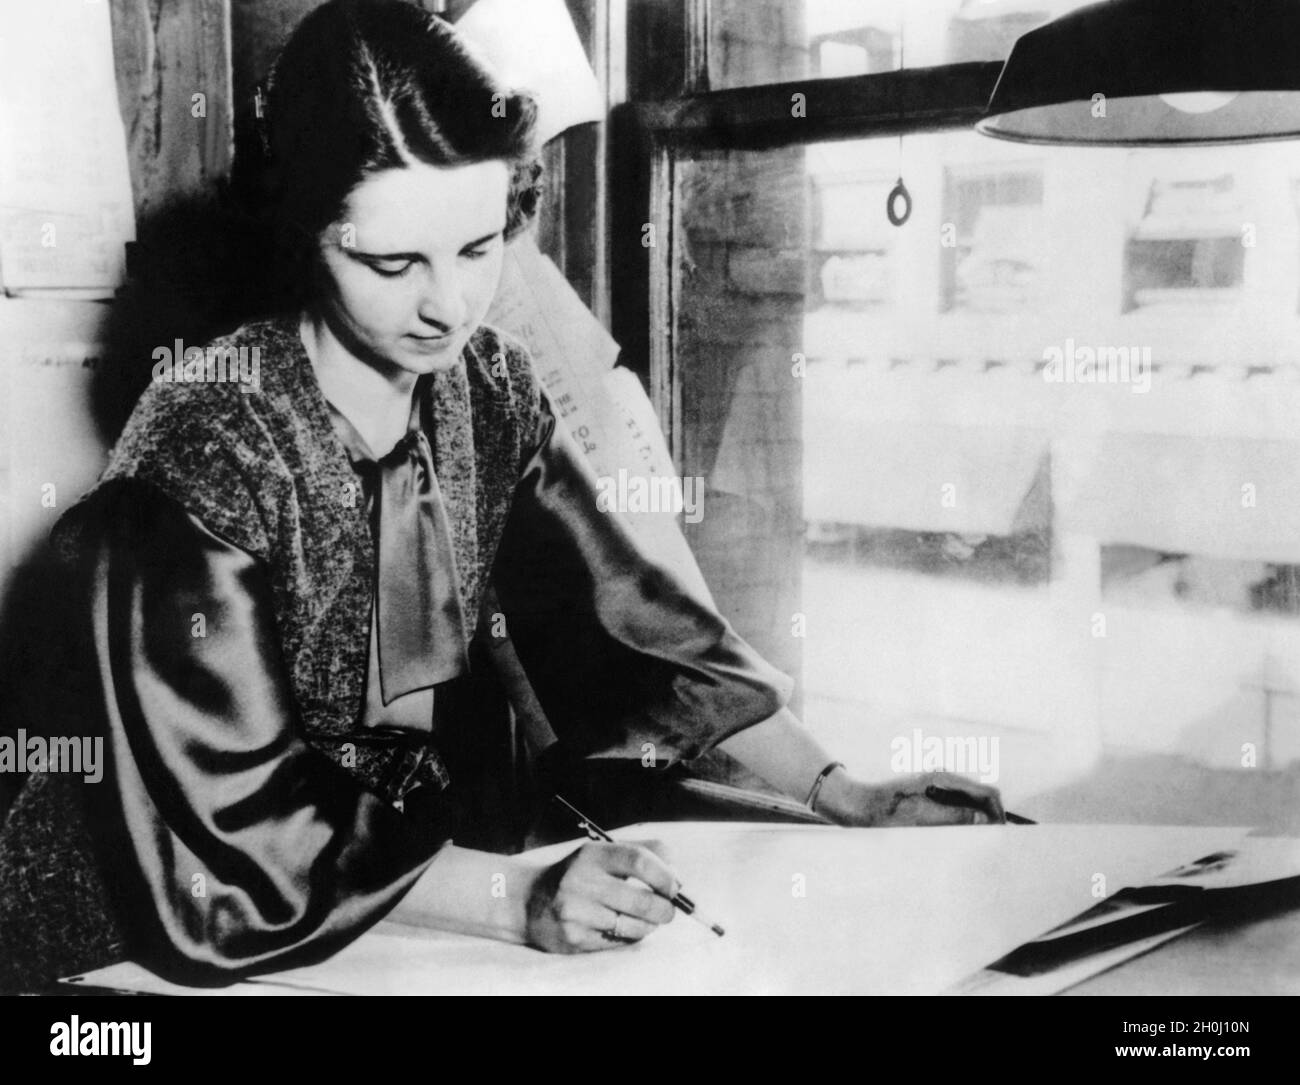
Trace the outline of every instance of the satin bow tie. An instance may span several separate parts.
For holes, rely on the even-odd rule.
[[[340,415],[351,439],[344,442],[354,463],[377,474],[377,484],[372,484],[374,522],[377,528],[377,581],[375,601],[381,694],[385,706],[406,693],[440,684],[468,671],[464,615],[451,533],[436,474],[431,446],[422,424],[420,407],[429,387],[423,378],[415,391],[409,429],[395,447],[376,462],[348,420]]]

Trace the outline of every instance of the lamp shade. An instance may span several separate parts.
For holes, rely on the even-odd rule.
[[[1073,11],[1019,37],[1006,62],[984,117],[975,127],[986,135],[1020,142],[1148,146],[1245,142],[1300,137],[1300,0],[1110,0]]]

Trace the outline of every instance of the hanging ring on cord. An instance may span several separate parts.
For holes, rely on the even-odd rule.
[[[913,209],[913,200],[902,178],[903,122],[903,104],[900,98],[899,111],[898,156],[900,173],[897,181],[887,197],[886,208],[888,219],[893,226],[901,227],[909,220]],[[899,57],[899,71],[906,70],[905,39],[905,23],[900,10],[898,29]],[[900,199],[903,203],[901,212],[896,209]]]
[[[887,198],[886,210],[890,223],[896,227],[900,227],[906,223],[910,217],[913,209],[913,200],[901,176],[891,190]],[[896,210],[896,206],[899,199],[904,204],[901,212]]]

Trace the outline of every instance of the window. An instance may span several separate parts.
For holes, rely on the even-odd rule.
[[[704,518],[684,527],[721,609],[758,648],[799,680],[803,721],[862,774],[888,776],[893,741],[912,732],[1000,738],[1000,784],[1014,803],[1036,798],[1045,816],[1163,821],[1284,817],[1285,767],[1300,759],[1300,311],[1300,148],[1291,143],[1176,151],[1022,146],[986,139],[969,130],[997,72],[982,68],[984,98],[954,70],[862,76],[854,102],[830,103],[811,79],[807,97],[839,115],[775,123],[784,87],[698,97],[691,111],[647,110],[661,141],[658,206],[671,210],[671,235],[661,262],[655,378],[682,474],[706,479]],[[1029,5],[946,3],[931,38],[952,44],[954,22]],[[885,200],[901,175],[915,206],[905,226],[889,224]],[[860,33],[850,42],[869,73],[878,40]],[[711,43],[724,33],[729,5],[712,5]],[[712,86],[731,59],[709,48]],[[820,6],[766,3],[783,18]],[[1206,810],[1206,779],[1221,806]]]

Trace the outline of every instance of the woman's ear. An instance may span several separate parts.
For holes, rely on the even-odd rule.
[[[544,168],[539,158],[514,165],[507,205],[507,217],[504,238],[508,241],[528,228],[537,215],[544,189],[542,179]]]

